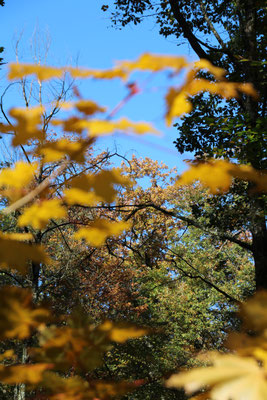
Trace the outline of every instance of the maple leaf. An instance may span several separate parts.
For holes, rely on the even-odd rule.
[[[107,70],[94,70],[90,69],[72,68],[68,68],[68,70],[74,79],[75,78],[84,78],[105,79],[110,79],[119,78],[124,80],[127,79],[128,75],[126,71],[122,68],[115,67],[115,68]]]
[[[36,328],[48,320],[50,313],[48,309],[34,307],[32,300],[32,293],[28,290],[15,287],[2,287],[0,290],[0,335],[1,339],[11,339],[15,338],[22,339],[29,337],[33,329]]]
[[[114,202],[117,191],[114,189],[114,185],[121,185],[130,187],[132,183],[129,178],[122,175],[120,169],[115,168],[111,170],[104,170],[96,174],[83,174],[68,181],[68,184],[72,187],[64,191],[65,198],[68,204],[74,204],[93,205],[100,201],[105,201],[109,203]]]
[[[58,161],[67,155],[71,159],[69,160],[75,161],[82,164],[85,160],[84,153],[88,146],[88,142],[80,140],[78,141],[71,141],[67,139],[63,138],[53,142],[53,141],[49,142],[42,146],[38,148],[38,153],[44,156],[43,161],[48,163]]]
[[[256,187],[259,191],[267,191],[267,174],[263,172],[255,170],[253,167],[246,165],[238,165],[221,160],[211,160],[211,161],[193,166],[187,171],[182,174],[177,182],[177,185],[182,185],[189,184],[198,179],[204,186],[208,187],[211,193],[215,194],[228,191],[234,178],[249,180],[255,183]]]
[[[97,247],[101,246],[105,241],[107,237],[112,236],[118,236],[125,230],[129,229],[131,225],[129,222],[111,222],[107,220],[103,219],[97,219],[87,228],[82,228],[77,231],[73,236],[77,239],[84,239],[90,244]]]
[[[34,385],[42,381],[44,371],[52,368],[54,366],[51,364],[33,364],[31,365],[24,365],[6,366],[0,365],[0,382],[7,384],[16,384],[21,383],[30,384]]]
[[[79,111],[88,116],[91,115],[96,114],[94,113],[100,112],[102,113],[106,111],[106,108],[100,106],[94,102],[90,100],[80,100],[75,103],[75,108]]]
[[[44,200],[38,203],[36,203],[25,209],[22,215],[19,216],[18,221],[18,226],[26,226],[30,225],[36,229],[41,229],[46,226],[50,219],[55,218],[55,219],[60,218],[64,218],[66,215],[66,209],[62,205],[61,200],[57,199],[53,199],[49,200]]]
[[[200,59],[199,61],[195,62],[194,61],[193,67],[196,69],[202,70],[204,69],[211,73],[215,77],[218,79],[221,79],[225,77],[226,71],[222,68],[220,68],[215,66],[209,61],[205,59]]]
[[[20,161],[15,164],[14,168],[6,168],[1,170],[0,175],[0,186],[9,186],[13,187],[17,189],[21,189],[30,184],[34,177],[34,173],[38,170],[38,163],[33,163],[31,164]]]
[[[146,122],[132,122],[126,118],[122,118],[118,121],[96,120],[92,120],[88,121],[87,126],[89,136],[93,137],[100,136],[113,133],[116,131],[120,131],[138,134],[152,133],[158,135],[161,133],[157,130],[150,124]]]
[[[119,63],[119,66],[125,69],[130,71],[143,70],[147,70],[155,72],[162,70],[171,69],[175,71],[175,72],[179,72],[180,70],[189,65],[184,57],[176,56],[170,56],[158,55],[147,53],[142,54],[136,61],[124,61]]]
[[[34,245],[21,242],[22,238],[18,238],[17,234],[6,234],[0,233],[0,264],[1,268],[8,269],[14,268],[24,275],[28,270],[30,260],[31,261],[48,264],[50,261],[49,257],[45,253],[43,247],[39,245]]]
[[[212,387],[210,391],[210,397],[214,400],[241,400],[245,399],[262,400],[266,400],[267,387],[266,370],[258,365],[257,361],[253,358],[246,357],[246,358],[233,355],[218,355],[214,356],[213,366],[204,368],[197,368],[187,372],[183,372],[179,374],[172,375],[166,382],[167,387],[177,388],[184,387],[187,393],[193,393],[208,385]]]
[[[52,78],[61,78],[65,70],[64,68],[60,68],[45,66],[34,64],[10,63],[9,66],[9,72],[8,77],[10,80],[17,79],[21,79],[26,76],[35,74],[37,78],[39,81],[48,80]]]
[[[66,120],[54,120],[50,123],[56,126],[61,125],[64,131],[81,133],[85,130],[87,130],[90,137],[102,136],[111,134],[117,131],[120,131],[138,134],[143,134],[147,133],[160,134],[151,124],[144,122],[132,122],[125,118],[121,118],[121,119],[117,121],[99,120],[97,119],[89,120],[76,117],[71,117]]]
[[[45,109],[41,106],[30,108],[15,108],[11,109],[9,113],[13,118],[17,120],[17,124],[13,125],[15,131],[15,135],[12,141],[13,146],[17,146],[27,144],[33,139],[44,140],[45,136],[45,132],[41,130],[37,127],[42,121],[42,115]]]
[[[136,326],[135,326],[129,323],[114,323],[110,321],[106,321],[98,327],[98,330],[102,331],[107,333],[110,340],[120,343],[123,343],[128,340],[138,338],[148,334],[150,330]]]
[[[13,349],[8,349],[10,350],[6,350],[4,353],[0,354],[0,362],[6,359],[15,359],[16,357],[16,356]]]

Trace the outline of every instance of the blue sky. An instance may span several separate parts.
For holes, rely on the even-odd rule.
[[[120,30],[114,29],[111,25],[108,12],[101,11],[102,0],[48,0],[44,1],[28,0],[6,0],[6,5],[0,9],[1,17],[0,35],[1,39],[0,45],[5,47],[4,59],[7,63],[15,60],[15,44],[18,37],[22,34],[19,46],[20,62],[31,62],[30,44],[35,30],[44,38],[47,33],[51,40],[51,44],[47,61],[51,65],[66,65],[78,63],[79,66],[98,68],[110,68],[116,60],[134,59],[144,52],[164,54],[188,55],[188,45],[177,47],[175,38],[166,40],[158,34],[158,28],[153,20],[147,19],[140,26],[129,26]],[[172,128],[167,129],[163,122],[164,108],[163,97],[166,80],[157,78],[150,83],[148,92],[137,96],[133,99],[118,113],[117,117],[126,116],[134,120],[145,120],[154,123],[164,134],[164,138],[158,138],[147,136],[141,139],[127,138],[120,136],[101,139],[98,145],[103,148],[116,146],[121,153],[129,156],[133,151],[138,156],[143,157],[147,156],[165,162],[169,167],[177,166],[180,173],[185,167],[182,160],[189,155],[179,155],[174,148],[173,141],[176,137],[176,129]],[[83,96],[94,100],[112,109],[126,95],[127,90],[122,82],[82,82],[79,87]],[[18,99],[14,88],[7,100],[12,105]],[[4,69],[1,70],[0,92],[5,88]],[[190,53],[189,58],[194,60],[194,54]],[[106,0],[105,4],[111,3]]]

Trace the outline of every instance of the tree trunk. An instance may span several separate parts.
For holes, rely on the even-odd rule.
[[[252,251],[254,259],[255,265],[255,272],[256,290],[264,289],[267,290],[267,233],[265,219],[264,219],[254,227],[252,234],[253,238]]]

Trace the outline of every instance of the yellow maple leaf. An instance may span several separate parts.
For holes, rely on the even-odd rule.
[[[81,133],[86,130],[88,131],[88,135],[91,137],[101,136],[111,134],[117,131],[120,131],[138,134],[143,134],[147,133],[160,134],[160,132],[154,128],[151,124],[144,122],[132,122],[125,118],[121,118],[121,119],[117,121],[99,120],[97,119],[89,120],[76,117],[71,117],[66,120],[54,120],[50,122],[56,126],[61,125],[63,130],[67,132],[74,132]]]
[[[259,366],[255,358],[249,357],[241,357],[233,355],[220,355],[214,356],[213,366],[204,368],[199,368],[173,375],[166,382],[167,387],[177,388],[184,387],[187,393],[192,393],[199,390],[207,385],[211,386],[210,397],[214,400],[241,400],[245,399],[258,400],[266,400],[267,387],[266,370]]]
[[[8,269],[15,269],[24,274],[28,271],[29,263],[31,261],[48,264],[50,261],[49,257],[45,253],[43,247],[39,245],[32,245],[27,243],[23,243],[20,237],[17,241],[17,236],[14,240],[14,234],[6,234],[0,233],[0,264],[1,268]]]
[[[48,80],[54,78],[61,78],[65,71],[65,69],[63,68],[50,67],[48,66],[33,64],[20,64],[10,63],[9,66],[9,72],[8,77],[10,80],[17,79],[21,79],[26,76],[31,75],[36,75],[37,79],[41,81],[46,80]]]
[[[38,127],[42,121],[42,115],[45,109],[41,106],[30,108],[15,108],[11,109],[9,113],[13,118],[17,120],[17,123],[12,127],[15,131],[15,135],[12,141],[13,146],[28,144],[30,140],[34,139],[43,140],[45,137],[45,133]]]
[[[128,323],[115,323],[111,321],[105,321],[105,322],[101,324],[98,328],[98,330],[102,331],[107,333],[110,340],[113,341],[120,343],[123,343],[129,339],[133,339],[141,337],[148,334],[149,330],[145,328],[138,327]]]
[[[228,191],[234,178],[249,180],[255,183],[255,189],[261,191],[267,191],[267,174],[263,171],[258,171],[248,165],[238,165],[222,160],[212,160],[206,163],[200,163],[195,166],[191,166],[191,168],[182,174],[177,182],[178,185],[190,184],[196,180],[199,180],[204,186],[208,187],[211,193],[215,194]]]
[[[20,365],[10,366],[6,366],[0,365],[0,382],[7,384],[17,384],[21,383],[34,385],[42,381],[44,371],[52,368],[54,366],[51,364],[46,364],[42,364]]]
[[[139,134],[151,133],[159,135],[161,133],[150,124],[145,122],[132,122],[125,118],[121,118],[121,119],[117,121],[97,120],[93,120],[87,121],[86,128],[88,131],[89,136],[93,137],[98,136],[106,135],[107,134],[111,134],[117,131],[130,132],[130,133]]]
[[[90,100],[79,100],[79,101],[75,103],[75,108],[79,111],[88,116],[91,115],[96,114],[94,113],[100,112],[102,113],[106,111],[106,108],[100,106],[94,102]]]
[[[82,174],[68,181],[68,185],[72,188],[64,190],[65,199],[68,204],[74,204],[93,205],[100,201],[104,201],[110,203],[114,201],[117,192],[114,187],[114,185],[132,186],[132,183],[129,178],[121,174],[121,169],[115,168],[111,170],[104,170],[96,174]]]
[[[185,67],[189,65],[184,57],[176,56],[168,56],[152,54],[148,53],[145,53],[139,57],[136,61],[124,61],[119,63],[120,67],[130,71],[137,70],[147,70],[155,72],[162,70],[171,69],[176,72],[178,72]]]
[[[171,87],[168,92],[165,98],[166,99],[166,103],[167,109],[165,116],[167,126],[171,126],[173,119],[182,115],[185,113],[189,113],[192,109],[193,108],[191,102],[187,99],[188,95],[185,92],[178,89]]]
[[[193,65],[195,69],[201,70],[205,69],[206,70],[216,77],[217,79],[221,79],[224,78],[226,71],[222,68],[217,67],[215,66],[209,61],[205,59],[200,59],[200,60],[196,62],[195,61]]]
[[[90,69],[72,68],[68,68],[68,70],[74,79],[75,78],[84,78],[105,79],[110,79],[119,78],[124,80],[128,78],[128,74],[123,70],[125,69],[116,67],[115,68],[107,70],[94,70]]]
[[[15,164],[14,168],[6,168],[1,170],[0,175],[0,186],[5,187],[9,186],[18,189],[24,188],[26,186],[32,181],[34,177],[34,173],[38,170],[38,163],[33,163],[31,164],[20,161]]]
[[[77,239],[84,239],[90,244],[97,247],[101,246],[105,241],[107,237],[112,236],[118,236],[125,230],[129,229],[131,225],[129,222],[111,222],[107,220],[103,219],[97,219],[87,228],[82,228],[77,231],[73,236]]]
[[[49,309],[43,308],[38,308],[33,305],[31,292],[28,290],[15,287],[2,287],[0,290],[0,338],[3,339],[16,339],[14,338],[23,339],[29,337],[33,329],[36,329],[40,325],[47,321],[50,315]]]
[[[6,350],[4,353],[0,354],[0,362],[1,362],[6,359],[15,359],[16,357],[16,356],[13,349],[8,349],[10,350]]]
[[[66,210],[62,205],[61,200],[57,199],[53,199],[49,200],[44,200],[38,203],[32,205],[24,210],[23,214],[19,216],[18,221],[18,226],[27,226],[29,225],[36,229],[41,229],[46,226],[50,219],[55,218],[55,219],[60,218],[64,218],[66,215]]]
[[[86,151],[88,144],[86,141],[78,140],[80,141],[71,141],[67,139],[63,138],[57,141],[53,142],[49,142],[42,146],[38,149],[38,153],[44,156],[43,161],[48,163],[58,161],[67,155],[69,156],[70,160],[82,163],[85,161],[84,152]]]
[[[196,166],[191,166],[191,168],[182,174],[177,182],[177,185],[182,185],[189,184],[195,181],[195,180],[199,180],[204,186],[208,187],[211,193],[215,194],[221,192],[226,192],[229,188],[232,181],[232,177],[229,172],[229,163],[222,161],[214,161],[216,162],[205,163],[201,163]]]

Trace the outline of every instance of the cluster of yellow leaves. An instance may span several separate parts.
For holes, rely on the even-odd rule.
[[[228,191],[234,178],[250,181],[255,184],[255,190],[266,192],[267,190],[267,173],[264,171],[259,171],[248,165],[238,165],[222,160],[211,160],[211,161],[193,166],[187,171],[182,174],[177,182],[177,185],[183,185],[190,184],[195,181],[198,180],[205,186],[209,188],[210,192],[214,194],[223,193]]]
[[[220,400],[241,400],[245,399],[250,400],[265,400],[267,391],[267,320],[266,316],[267,298],[267,292],[259,292],[247,302],[241,305],[241,315],[243,318],[246,331],[251,333],[231,333],[228,338],[226,344],[228,348],[235,351],[235,354],[227,354],[213,353],[208,357],[208,361],[213,365],[207,367],[197,368],[187,372],[183,372],[171,376],[167,382],[167,386],[176,388],[183,387],[188,394],[204,390],[205,389],[209,391],[201,394],[201,398],[205,399]]]

